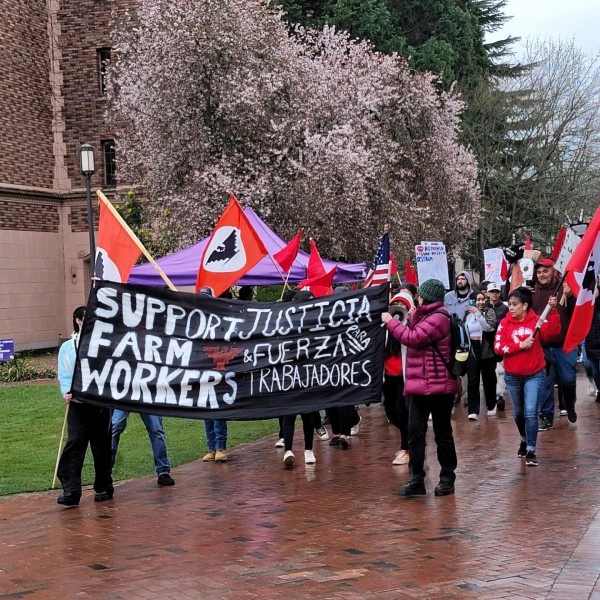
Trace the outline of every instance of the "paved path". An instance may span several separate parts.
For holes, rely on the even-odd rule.
[[[570,426],[563,416],[553,431],[540,433],[538,452],[540,467],[528,469],[516,455],[518,440],[511,414],[468,422],[463,407],[455,410],[454,421],[459,460],[457,495],[438,499],[432,494],[438,472],[432,437],[428,450],[428,496],[405,500],[396,491],[405,480],[407,468],[390,465],[399,438],[377,405],[361,411],[364,425],[347,452],[316,441],[317,466],[304,466],[300,451],[296,468],[287,471],[282,468],[282,451],[274,448],[275,436],[233,450],[228,465],[193,463],[175,469],[176,487],[160,489],[151,476],[118,484],[113,502],[93,503],[93,491],[86,490],[79,508],[65,509],[55,504],[56,492],[30,494],[0,499],[0,598],[220,599],[271,598],[399,599],[420,598],[554,598],[600,600],[600,434],[600,408],[588,395],[585,379],[579,379],[579,423]]]

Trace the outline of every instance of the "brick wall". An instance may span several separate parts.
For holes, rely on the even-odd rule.
[[[113,134],[105,124],[104,113],[106,109],[106,99],[100,92],[97,49],[111,47],[110,23],[112,10],[134,9],[137,3],[131,0],[116,0],[109,2],[94,0],[60,0],[59,21],[63,34],[61,38],[64,107],[63,111],[66,127],[64,138],[67,146],[67,165],[69,177],[75,182],[81,182],[81,177],[78,172],[77,151],[82,143],[89,142],[94,146],[96,153],[96,172],[92,179],[92,186],[104,187],[104,168],[101,141],[113,138]]]
[[[49,77],[49,42],[47,28],[46,0],[12,0],[2,2],[0,25],[0,46],[3,58],[0,79],[0,182],[37,187],[52,187],[54,165],[50,82]]]
[[[0,230],[51,232],[58,233],[60,222],[59,211],[60,209],[58,203],[49,203],[41,201],[13,201],[0,199]]]

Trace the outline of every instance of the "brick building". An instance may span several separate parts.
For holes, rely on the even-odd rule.
[[[73,308],[85,302],[89,290],[90,272],[85,182],[78,169],[78,151],[81,143],[90,142],[96,151],[96,171],[92,178],[92,191],[101,186],[109,196],[116,191],[114,143],[103,117],[106,105],[103,82],[104,66],[110,55],[110,31],[111,11],[134,8],[132,0],[12,0],[3,5],[3,17],[0,21],[0,40],[4,61],[0,83],[0,303],[0,338],[14,338],[16,350],[55,346],[71,332],[71,315]]]

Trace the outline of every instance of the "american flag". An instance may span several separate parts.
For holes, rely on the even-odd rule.
[[[389,234],[386,232],[381,236],[378,248],[372,263],[363,287],[366,287],[375,285],[386,284],[390,281],[390,263],[389,240]]]

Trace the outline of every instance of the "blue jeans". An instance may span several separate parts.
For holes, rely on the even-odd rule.
[[[557,347],[544,348],[544,354],[546,362],[545,376],[539,397],[539,415],[552,421],[554,420],[554,384],[558,383],[562,388],[564,396],[564,403],[567,408],[575,405],[576,391],[576,380],[577,348],[569,353],[565,353],[562,348]]]
[[[204,421],[208,447],[209,451],[224,450],[226,449],[227,441],[227,421],[223,420],[207,420]]]
[[[530,376],[518,376],[505,373],[504,377],[507,389],[509,393],[513,409],[514,419],[520,434],[521,440],[526,442],[527,451],[535,452],[538,432],[538,397],[544,381],[544,369],[535,374]]]
[[[143,413],[139,414],[146,428],[152,449],[154,458],[154,464],[157,475],[170,472],[171,465],[168,457],[165,434],[163,428],[162,417]],[[112,418],[112,459],[114,464],[121,434],[125,429],[129,412],[115,409]]]

